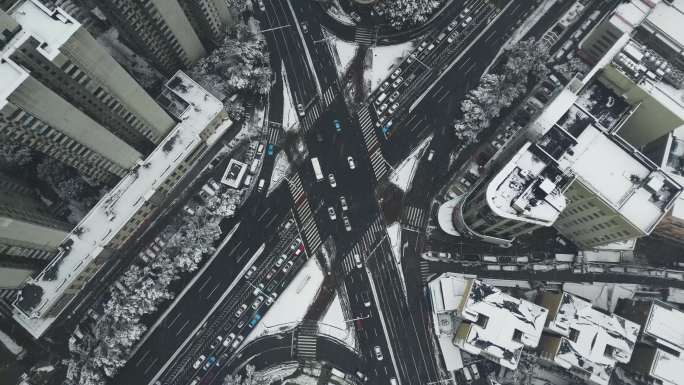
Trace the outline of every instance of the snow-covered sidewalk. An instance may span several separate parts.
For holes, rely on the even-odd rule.
[[[407,42],[402,44],[387,46],[373,47],[369,50],[369,54],[372,55],[372,58],[370,70],[366,69],[365,74],[366,84],[370,84],[370,90],[375,90],[383,80],[387,78],[394,69],[394,67],[398,64],[407,56],[414,46],[414,42]]]
[[[311,257],[304,265],[284,291],[280,294],[275,302],[247,338],[245,344],[261,336],[269,334],[276,333],[282,329],[287,329],[294,326],[303,319],[309,307],[314,300],[324,278],[324,274],[316,259]]]
[[[357,344],[353,327],[351,322],[346,322],[344,315],[339,296],[337,293],[324,316],[319,325],[319,330],[324,334],[326,334],[343,341],[352,348],[356,348]]]

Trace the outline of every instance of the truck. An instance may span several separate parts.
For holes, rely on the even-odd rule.
[[[324,178],[320,164],[317,157],[313,157],[311,160],[312,165],[315,175],[317,183],[318,182],[322,181]]]

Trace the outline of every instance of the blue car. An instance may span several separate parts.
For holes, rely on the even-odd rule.
[[[209,356],[204,366],[204,370],[208,370],[211,365],[213,365],[216,361],[216,357],[212,356]]]
[[[272,156],[273,156],[274,151],[274,147],[273,144],[269,144],[267,148],[267,155]]]
[[[252,328],[256,325],[261,318],[261,315],[257,313],[254,317],[249,323],[249,327]]]
[[[336,130],[337,132],[341,132],[342,129],[341,124],[339,120],[335,119],[333,122]]]

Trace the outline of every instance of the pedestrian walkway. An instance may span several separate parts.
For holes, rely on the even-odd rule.
[[[325,108],[329,107],[332,103],[335,100],[336,96],[337,87],[333,86],[330,86],[323,94],[323,104]]]
[[[364,140],[369,156],[371,162],[372,168],[377,180],[380,181],[388,172],[387,163],[382,154],[380,147],[367,106],[363,105],[359,110],[358,114],[358,118],[363,135]]]
[[[279,135],[281,131],[281,129],[280,125],[272,124],[274,123],[269,123],[268,128],[268,143],[276,144],[279,138]]]
[[[422,260],[419,262],[420,272],[421,281],[424,285],[425,284],[427,283],[430,277],[431,273],[430,265],[429,265],[428,261]]]
[[[317,354],[317,334],[318,330],[316,321],[304,320],[297,329],[296,342],[296,347],[297,357],[301,360],[316,360]]]
[[[408,205],[403,208],[402,217],[401,223],[403,228],[407,230],[420,232],[424,227],[426,223],[427,218],[426,211],[422,209]]]
[[[319,102],[312,104],[306,111],[305,116],[300,118],[301,126],[305,134],[309,134],[308,133],[321,115],[322,109]]]
[[[300,227],[309,250],[311,253],[315,253],[322,243],[310,206],[302,185],[301,179],[297,172],[288,179],[288,185],[293,199],[296,216],[299,218]]]
[[[354,32],[354,42],[365,45],[374,45],[374,40],[376,33],[374,29],[370,27],[357,27]]]
[[[354,245],[350,251],[345,256],[341,265],[345,275],[355,268],[354,255],[357,254],[360,256],[362,261],[365,261],[369,255],[385,237],[387,233],[382,221],[378,216],[370,225],[361,237]]]

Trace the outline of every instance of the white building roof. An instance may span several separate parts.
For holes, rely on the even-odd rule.
[[[665,306],[661,303],[653,301],[647,319],[643,326],[643,334],[648,335],[655,339],[658,343],[676,350],[681,351],[684,357],[684,313],[673,307]]]
[[[574,150],[573,160],[571,167],[578,180],[592,191],[596,193],[607,203],[616,209],[637,228],[648,235],[662,218],[681,191],[681,187],[662,171],[641,156],[636,155],[637,151],[617,144],[618,138],[604,133],[593,125],[589,125],[577,138],[578,143]]]
[[[527,142],[514,156],[494,177],[488,184],[486,193],[487,201],[491,209],[501,217],[548,226],[552,225],[566,206],[566,200],[561,190],[563,178],[561,174],[551,162],[545,160],[533,152],[532,144]],[[552,179],[555,175],[559,176],[560,180]]]
[[[673,0],[671,1],[662,1],[657,4],[646,18],[644,24],[648,27],[652,27],[657,30],[658,35],[663,35],[673,42],[681,47],[684,46],[684,28],[681,27],[684,23],[684,0]]]
[[[555,318],[549,321],[548,329],[562,335],[561,343],[554,360],[563,367],[580,369],[588,375],[592,381],[598,384],[608,384],[612,373],[617,362],[628,363],[638,336],[640,325],[613,314],[608,315],[592,308],[592,303],[563,292]]]
[[[21,299],[15,300],[14,318],[36,338],[43,334],[55,319],[43,317],[68,286],[102,253],[112,240],[172,173],[199,144],[203,142],[199,135],[220,113],[223,107],[221,102],[183,73],[179,71],[166,85],[174,81],[182,83],[170,91],[187,103],[187,107],[180,115],[181,120],[168,135],[144,161],[141,166],[127,175],[108,193],[98,202],[76,227],[85,230],[79,236],[72,231],[65,240],[73,242],[68,253],[60,253],[35,279],[27,280],[27,285],[40,287],[42,293],[36,305],[26,312],[17,305]],[[46,270],[56,269],[56,279],[46,279]],[[226,120],[217,130],[217,134],[228,128],[232,122]],[[167,146],[170,141],[173,145]]]
[[[680,354],[678,357],[661,349],[657,349],[650,372],[651,376],[663,381],[663,385],[679,385],[684,384],[684,358],[684,354]]]
[[[485,284],[474,278],[468,291],[466,301],[461,311],[461,317],[470,322],[470,329],[465,341],[458,343],[459,347],[475,355],[485,351],[489,357],[497,357],[499,364],[513,370],[517,367],[521,353],[524,347],[536,347],[541,336],[548,313],[547,309],[531,302],[513,297],[494,287]],[[487,318],[486,324],[481,326],[476,323],[483,316]]]
[[[621,3],[615,10],[610,19],[611,24],[624,32],[629,33],[636,27],[641,24],[651,11],[661,0],[633,0],[626,3]]]

